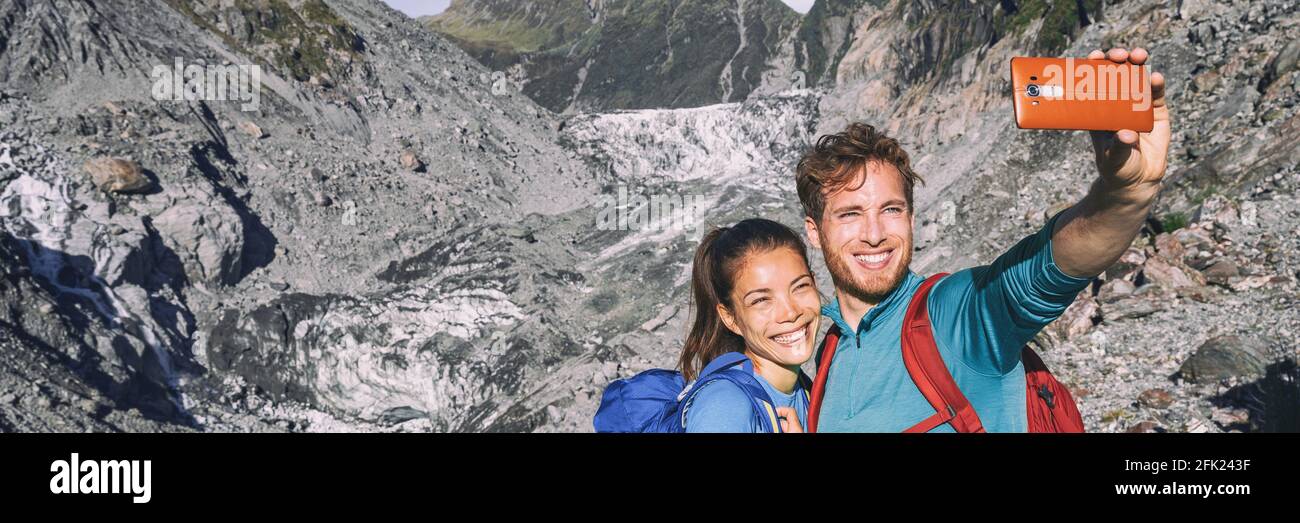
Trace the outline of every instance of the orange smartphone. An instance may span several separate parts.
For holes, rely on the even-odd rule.
[[[1064,58],[1017,57],[1010,59],[1014,110],[1017,126],[1022,129],[1041,129],[1115,131],[1126,129],[1142,132],[1151,132],[1154,121],[1149,73],[1145,66],[1099,60]]]

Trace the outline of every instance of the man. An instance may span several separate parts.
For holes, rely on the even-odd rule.
[[[1144,223],[1163,179],[1171,131],[1162,74],[1151,74],[1151,91],[1155,122],[1152,132],[1091,133],[1099,175],[1082,201],[1051,219],[1039,233],[1029,236],[988,265],[958,271],[935,285],[927,300],[935,340],[947,368],[989,432],[1026,432],[1025,370],[1020,359],[1021,349],[1037,332],[1064,312],[1077,294],[1123,254]],[[797,180],[809,243],[823,252],[835,286],[835,300],[821,310],[843,332],[829,369],[818,425],[818,432],[897,432],[910,428],[936,413],[906,372],[900,347],[901,324],[909,302],[923,279],[909,270],[914,225],[912,192],[917,177],[899,143],[867,125],[854,124],[841,134],[823,136],[798,164]],[[1109,53],[1094,50],[1088,58],[1143,65],[1149,56],[1145,50],[1112,49]],[[945,423],[932,431],[953,431]]]

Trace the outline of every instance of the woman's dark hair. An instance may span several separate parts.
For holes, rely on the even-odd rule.
[[[721,304],[731,310],[735,310],[730,299],[738,271],[750,255],[768,252],[780,248],[788,248],[799,254],[806,265],[808,261],[806,248],[800,237],[791,228],[771,220],[755,218],[742,221],[731,227],[716,228],[705,235],[694,255],[691,287],[693,312],[693,322],[679,360],[679,365],[687,381],[694,380],[706,365],[715,358],[728,352],[739,352],[745,349],[744,339],[727,329],[715,306]]]

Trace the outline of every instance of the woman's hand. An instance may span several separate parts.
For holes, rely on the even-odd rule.
[[[803,433],[804,431],[798,419],[798,414],[796,410],[790,407],[777,407],[776,412],[783,432],[788,433]]]

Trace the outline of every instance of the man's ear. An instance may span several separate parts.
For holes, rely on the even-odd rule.
[[[820,243],[819,231],[816,222],[810,217],[805,216],[805,222],[804,222],[806,234],[810,245],[816,250],[822,250],[822,247]]]
[[[728,309],[721,304],[716,304],[716,310],[724,325],[733,333],[743,337],[735,321],[734,317]]]

